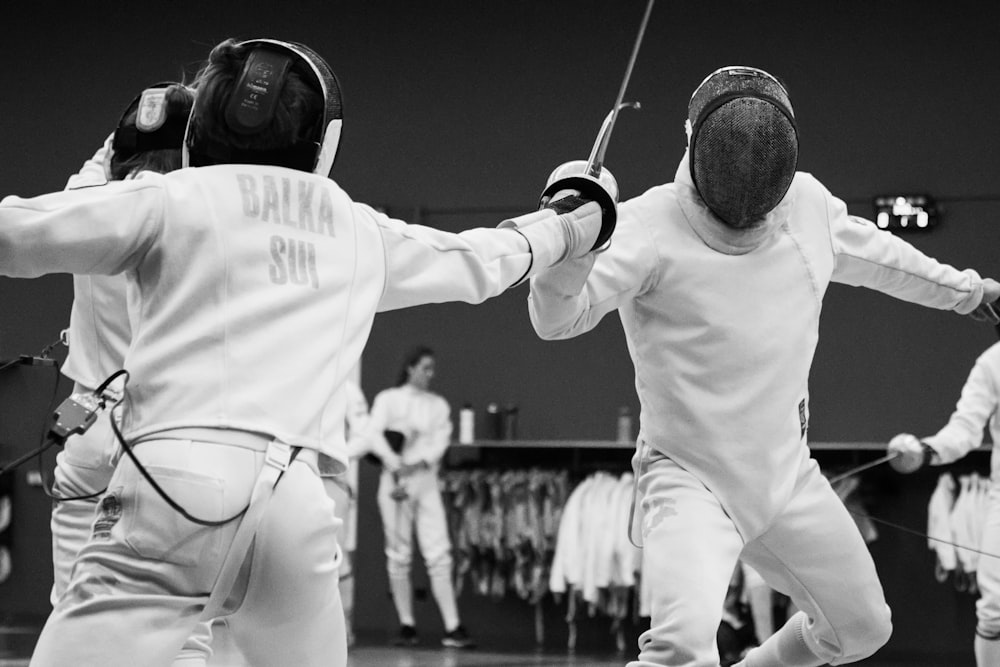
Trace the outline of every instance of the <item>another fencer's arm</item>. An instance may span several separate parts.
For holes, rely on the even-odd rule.
[[[109,182],[107,166],[111,156],[114,134],[112,133],[92,157],[86,160],[78,172],[69,178],[65,189],[69,190],[103,185]]]
[[[400,465],[400,458],[390,447],[384,436],[384,432],[387,422],[387,400],[385,394],[380,394],[375,397],[363,434],[364,442],[372,453],[379,458],[387,470],[397,470]]]
[[[421,454],[421,458],[429,468],[437,465],[444,456],[451,442],[453,427],[450,415],[450,408],[443,398],[440,402],[436,402],[430,424],[429,432],[424,435],[424,444]]]
[[[528,301],[529,317],[536,332],[542,339],[549,340],[570,338],[594,328],[603,317],[652,287],[656,279],[659,260],[654,243],[641,221],[621,216],[609,248],[564,263],[540,273],[531,279]]]
[[[999,295],[995,281],[981,278],[978,273],[970,269],[962,271],[929,257],[899,237],[877,228],[875,224],[862,218],[847,215],[846,204],[830,195],[829,216],[831,239],[835,262],[832,278],[834,282],[871,288],[906,301],[938,309],[953,310],[961,314],[979,314]]]
[[[0,276],[31,278],[51,273],[96,274],[115,274],[135,265],[150,247],[159,233],[162,223],[163,191],[155,177],[106,184],[99,188],[86,188],[53,193],[32,198],[9,196],[0,201]]]
[[[382,312],[421,304],[457,301],[479,303],[502,292],[537,272],[561,261],[586,254],[596,239],[601,225],[600,206],[591,202],[567,213],[559,214],[548,208],[513,219],[514,227],[503,229],[476,228],[455,234],[420,225],[414,225],[371,211],[383,237],[386,255],[387,281],[378,310]]]
[[[978,358],[964,385],[955,409],[946,425],[933,436],[921,440],[935,451],[934,463],[946,464],[958,460],[982,444],[984,430],[990,418],[996,412],[998,404],[997,373],[1000,368],[1000,347],[993,347]]]

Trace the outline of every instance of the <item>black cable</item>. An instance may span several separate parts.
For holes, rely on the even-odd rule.
[[[243,516],[249,508],[249,502],[242,510],[227,518],[220,520],[207,520],[194,516],[167,494],[165,490],[159,485],[137,458],[131,447],[121,433],[114,416],[114,411],[121,403],[123,399],[115,403],[109,414],[110,422],[116,437],[125,452],[145,479],[168,505],[191,522],[204,526],[215,527],[227,524]],[[125,385],[127,386],[129,375],[128,371],[120,370],[101,385],[105,389],[112,379],[120,375],[125,375]],[[122,395],[124,399],[125,392],[123,387]]]

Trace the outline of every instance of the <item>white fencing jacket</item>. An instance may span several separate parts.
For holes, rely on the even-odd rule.
[[[936,452],[934,464],[946,464],[956,461],[981,445],[983,441],[984,429],[989,427],[993,443],[1000,443],[1000,427],[997,423],[996,416],[1000,401],[1000,343],[995,343],[978,357],[966,380],[955,408],[946,425],[935,434],[921,439]],[[1000,481],[1000,458],[997,454],[997,444],[994,445],[991,455],[991,478]]]
[[[69,350],[62,368],[63,374],[81,385],[93,389],[115,372],[122,368],[131,337],[131,329],[128,312],[127,281],[124,275],[73,275],[74,296],[68,333]],[[101,186],[108,182],[105,163],[110,152],[113,134],[100,149],[68,180],[67,189]]]
[[[759,228],[736,233],[713,218],[692,187],[686,154],[672,183],[657,186],[619,206],[618,226],[608,250],[598,255],[590,272],[585,262],[575,261],[581,275],[572,277],[568,266],[532,278],[528,309],[536,332],[544,339],[572,338],[594,327],[606,313],[618,310],[636,373],[636,386],[641,408],[639,440],[647,442],[699,478],[718,497],[746,540],[759,535],[790,498],[800,467],[809,456],[806,438],[808,415],[808,375],[817,342],[822,299],[830,281],[875,289],[911,302],[968,314],[981,303],[982,280],[973,270],[962,272],[933,260],[899,238],[847,213],[846,205],[809,174],[797,173],[788,194]]]
[[[435,302],[456,301],[481,302],[567,254],[567,238],[560,219],[550,209],[521,217],[535,223],[513,229],[474,229],[456,234],[395,220],[353,200],[331,179],[280,167],[253,165],[220,165],[160,174],[144,173],[133,180],[30,198],[6,197],[0,203],[0,275],[29,278],[55,272],[110,275],[124,273],[135,290],[132,340],[124,362],[131,375],[122,428],[133,441],[177,427],[227,428],[262,433],[291,445],[315,449],[346,465],[343,431],[345,417],[343,384],[359,360],[376,312]]]

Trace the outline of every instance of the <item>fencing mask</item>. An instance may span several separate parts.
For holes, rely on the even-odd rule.
[[[113,158],[122,162],[137,154],[155,150],[176,150],[181,148],[193,100],[193,93],[176,96],[173,105],[168,99],[168,88],[183,85],[170,82],[160,82],[150,86],[132,100],[122,114],[112,140]]]
[[[235,48],[248,50],[245,61],[226,103],[223,118],[229,133],[245,140],[245,146],[234,145],[218,138],[218,134],[189,125],[185,145],[187,166],[199,166],[223,163],[273,164],[329,176],[340,140],[343,119],[341,90],[335,74],[322,57],[302,44],[269,39],[255,39],[238,43]],[[323,97],[323,107],[319,120],[309,136],[298,137],[295,143],[276,148],[254,148],[254,135],[268,131],[275,116],[290,69],[294,70]],[[201,104],[196,103],[196,113],[191,116],[194,125]]]
[[[688,105],[688,120],[690,124],[689,156],[691,177],[701,198],[713,213],[728,226],[739,229],[761,221],[782,199],[791,185],[797,165],[798,149],[797,129],[787,91],[775,77],[760,69],[739,66],[721,68],[707,77],[694,92]]]

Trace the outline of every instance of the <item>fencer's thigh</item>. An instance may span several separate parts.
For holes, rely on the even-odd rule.
[[[987,636],[1000,634],[1000,557],[985,554],[1000,554],[1000,491],[995,483],[990,489],[988,497],[988,508],[981,538],[980,550],[985,553],[980,555],[977,570],[977,582],[980,592],[980,597],[976,605],[979,629],[980,633]]]
[[[245,594],[241,606],[227,620],[239,649],[254,667],[340,667],[346,664],[346,631],[338,584],[339,555],[336,535],[341,523],[335,516],[334,502],[328,497],[317,473],[306,465],[289,467],[275,490],[259,526],[254,542]]]
[[[436,471],[421,471],[413,486],[415,496],[414,501],[416,505],[415,522],[417,537],[422,555],[429,568],[451,557],[451,543],[448,531],[447,517],[439,487]]]
[[[639,660],[629,663],[630,667],[650,666],[691,667],[717,667],[719,663],[716,639],[726,593],[743,544],[736,528],[715,496],[697,479],[668,458],[654,455],[640,476],[637,502],[641,503],[643,549],[642,556],[643,587],[650,591],[651,628],[639,637]]]
[[[41,634],[30,664],[34,667],[54,667],[71,664],[107,667],[169,666],[193,631],[218,573],[224,551],[231,541],[239,521],[216,527],[201,526],[185,519],[159,496],[128,458],[122,458],[100,503],[89,540],[81,551],[68,588],[55,607]],[[241,448],[178,440],[143,442],[135,451],[147,470],[176,503],[198,518],[216,521],[239,512],[247,503],[264,454]]]
[[[412,552],[414,505],[412,496],[402,500],[396,500],[392,498],[391,494],[395,485],[390,474],[385,473],[381,476],[377,495],[377,501],[383,526],[385,552],[391,568],[394,564],[408,567],[412,558]],[[404,481],[403,486],[410,493],[408,484]]]
[[[870,645],[872,640],[887,631],[889,611],[873,561],[855,522],[821,473],[815,461],[810,460],[803,468],[790,502],[764,534],[747,544],[742,557],[744,561],[756,569],[772,587],[790,596],[796,607],[807,613],[806,642],[820,658],[842,660]]]
[[[115,468],[111,462],[116,445],[107,415],[101,416],[86,433],[68,439],[63,450],[57,455],[52,492],[63,499],[90,495],[103,491],[107,486]],[[73,562],[89,537],[98,498],[54,502],[51,518],[54,580],[51,596],[53,606],[68,585]]]

